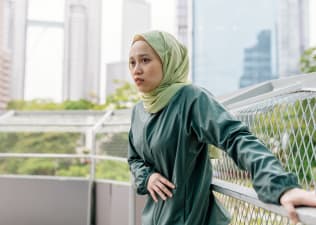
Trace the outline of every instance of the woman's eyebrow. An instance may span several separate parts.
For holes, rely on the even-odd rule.
[[[130,56],[129,59],[129,61],[136,59],[134,58],[139,58],[150,57],[150,55],[148,54],[141,54],[134,56]]]
[[[150,55],[151,54],[143,53],[145,54],[140,54],[139,57],[149,57]]]

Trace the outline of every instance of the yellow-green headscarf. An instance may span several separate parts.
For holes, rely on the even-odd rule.
[[[159,56],[162,62],[163,70],[163,78],[159,86],[152,91],[148,93],[141,93],[141,98],[143,102],[145,110],[151,113],[155,113],[159,111],[164,108],[179,89],[188,84],[189,61],[187,48],[178,41],[170,34],[166,32],[158,31],[150,31],[145,33],[134,35],[133,43],[138,40],[143,39],[152,47]]]

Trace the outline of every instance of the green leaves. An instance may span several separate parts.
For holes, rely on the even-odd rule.
[[[300,59],[300,69],[302,73],[307,73],[316,72],[316,47],[312,47],[304,51],[304,52]]]
[[[7,110],[26,110],[30,111],[41,110],[95,110],[118,109],[122,109],[131,108],[140,98],[136,89],[133,84],[125,81],[117,81],[115,82],[122,85],[116,89],[115,93],[114,93],[106,97],[106,103],[102,104],[98,104],[88,100],[82,99],[76,101],[72,100],[67,100],[61,103],[57,103],[49,99],[36,99],[29,101],[17,100],[13,100],[9,102],[7,106]]]
[[[107,97],[105,106],[106,108],[115,109],[122,109],[131,108],[140,98],[136,89],[135,86],[130,83],[122,81],[116,81],[116,83],[121,83],[121,87],[117,88],[115,93]]]
[[[0,133],[0,152],[21,153],[45,153],[76,154],[78,148],[83,147],[78,143],[82,143],[81,134],[77,133],[24,133]],[[48,99],[37,99],[29,101],[18,100],[10,101],[6,109],[11,110],[91,110],[120,109],[131,108],[139,99],[135,86],[127,82],[117,81],[121,85],[114,94],[108,96],[105,104],[99,104],[83,99],[76,101],[72,101],[68,100],[61,103],[56,103]],[[18,159],[0,159],[0,174],[17,174],[63,176],[74,176],[85,177],[89,176],[90,168],[90,160],[84,159],[50,159],[28,158]],[[108,161],[97,161],[96,174],[97,178],[125,181],[129,181],[129,171],[127,163]],[[127,133],[121,134],[113,134],[109,140],[104,144],[100,146],[102,154],[108,154],[122,157],[126,157],[126,151],[117,151],[117,147],[127,149]],[[119,142],[120,146],[116,146]]]

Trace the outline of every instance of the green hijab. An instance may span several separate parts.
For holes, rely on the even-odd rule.
[[[150,45],[159,56],[162,62],[163,70],[163,78],[159,86],[150,92],[148,93],[141,93],[141,98],[143,102],[145,110],[151,113],[155,113],[161,110],[168,104],[170,100],[176,93],[179,89],[188,84],[189,61],[187,48],[178,41],[170,34],[166,32],[158,31],[150,31],[145,33],[134,35],[133,43],[138,40],[143,39]]]

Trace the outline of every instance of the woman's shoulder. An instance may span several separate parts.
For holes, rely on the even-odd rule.
[[[142,111],[140,112],[144,111],[143,102],[142,100],[138,101],[132,108],[132,115],[136,113]]]
[[[190,84],[185,86],[181,89],[181,95],[182,95],[189,99],[194,99],[198,98],[202,96],[208,96],[210,98],[214,98],[213,94],[208,90],[202,87],[198,86],[194,84]]]

